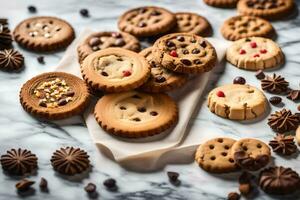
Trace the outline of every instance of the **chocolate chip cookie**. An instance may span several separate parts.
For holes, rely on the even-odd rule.
[[[171,32],[178,33],[184,32],[194,34],[201,36],[207,36],[211,35],[212,31],[212,28],[210,24],[206,18],[195,13],[183,12],[182,12],[175,13],[175,15],[177,20],[177,24],[173,30]]]
[[[160,93],[154,94],[131,91],[122,93],[105,95],[98,101],[95,107],[94,113],[96,120],[103,129],[109,133],[117,136],[131,138],[137,138],[151,136],[158,134],[168,129],[178,121],[178,109],[176,104],[168,95]]]
[[[118,26],[120,30],[129,33],[138,37],[143,37],[159,35],[167,32],[173,28],[176,24],[176,18],[174,14],[164,8],[156,7],[150,6],[152,7],[141,7],[132,9],[124,13],[119,19]]]
[[[164,36],[158,39],[155,43],[153,47],[153,53],[157,62],[163,66],[175,72],[184,73],[189,73],[193,74],[197,73],[201,73],[209,71],[215,66],[217,59],[216,51],[212,45],[202,37],[193,34],[185,33],[172,33]]]
[[[111,47],[118,47],[130,50],[137,52],[140,50],[140,44],[136,37],[124,32],[98,32],[92,34],[85,39],[77,48],[79,60],[80,63],[89,55],[94,52],[99,50]]]
[[[237,7],[240,14],[245,15],[249,15],[261,17],[270,20],[275,20],[283,18],[290,14],[293,10],[295,6],[295,4],[294,0],[240,0],[238,3]]]
[[[16,42],[25,48],[30,50],[37,51],[53,51],[59,49],[64,48],[70,44],[73,40],[75,38],[75,34],[73,29],[69,23],[61,19],[54,17],[34,17],[27,19],[18,24],[13,33],[14,38]]]
[[[187,76],[183,74],[176,73],[165,68],[164,68],[158,63],[153,58],[152,47],[148,47],[139,53],[146,58],[149,63],[151,67],[151,73],[150,77],[147,82],[140,87],[141,90],[148,92],[167,92],[174,89],[178,88],[184,84],[185,84],[187,80]]]
[[[150,75],[150,66],[146,59],[141,55],[132,51],[121,48],[108,48],[103,50],[95,52],[86,57],[81,65],[82,75],[87,84],[94,90],[96,91],[100,90],[106,92],[115,92],[128,91],[139,87],[147,81]]]
[[[231,8],[236,7],[236,3],[237,5],[238,0],[203,0],[205,3],[211,6],[223,8]]]
[[[34,77],[25,83],[21,89],[20,94],[20,102],[23,107],[25,111],[35,116],[51,120],[56,120],[65,118],[82,113],[88,104],[89,100],[89,96],[88,88],[84,82],[79,78],[73,75],[67,73],[59,72],[49,72]]]
[[[275,31],[271,23],[263,19],[253,16],[235,16],[226,20],[223,25],[221,29],[221,32],[224,37],[225,38],[229,40],[234,41],[243,38],[251,37],[255,36],[260,37],[264,37],[271,38],[274,34]]]

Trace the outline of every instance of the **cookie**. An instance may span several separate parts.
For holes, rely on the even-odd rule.
[[[130,50],[137,52],[140,50],[140,44],[136,37],[124,32],[96,32],[98,33],[94,33],[89,36],[77,47],[78,55],[80,64],[87,56],[96,51],[104,49],[111,47],[118,47]]]
[[[172,32],[176,33],[180,33],[184,32],[194,34],[201,36],[207,36],[211,35],[212,31],[212,28],[210,24],[206,18],[195,13],[185,12],[179,12],[175,14],[177,20],[177,24],[173,30],[172,28]]]
[[[276,67],[284,63],[284,57],[283,53],[278,45],[270,39],[258,37],[250,37],[252,38],[241,39],[234,42],[232,44],[227,50],[226,57],[228,62],[240,68],[248,70],[253,70],[266,69]]]
[[[248,15],[261,17],[270,20],[274,20],[281,19],[287,16],[292,12],[295,7],[295,5],[294,0],[244,0],[240,0],[237,5],[238,12],[242,15]]]
[[[230,119],[235,120],[247,120],[251,119],[256,118],[264,114],[267,108],[267,100],[264,94],[258,89],[254,87],[249,85],[235,84],[228,84],[216,88],[211,91],[208,96],[208,106],[211,112],[221,117]]]
[[[95,52],[86,57],[81,65],[82,75],[87,84],[94,90],[100,90],[106,92],[114,92],[129,91],[139,87],[147,81],[150,75],[150,66],[146,59],[141,55],[132,51],[120,48],[108,48],[103,50]]]
[[[214,7],[227,8],[232,8],[236,7],[238,0],[203,0],[206,4]]]
[[[155,43],[153,47],[153,53],[155,57],[156,62],[169,69],[175,72],[182,73],[191,73],[189,74],[201,73],[209,71],[215,66],[217,59],[216,51],[212,45],[202,37],[193,34],[185,33],[172,33],[164,36],[158,39]]]
[[[274,29],[270,22],[267,21],[261,18],[260,18],[253,16],[235,16],[226,20],[223,25],[221,29],[221,32],[224,38],[228,40],[234,41],[242,38],[255,37],[253,36],[260,37],[264,37],[271,38],[274,34]]]
[[[300,146],[300,125],[299,125],[296,131],[296,138],[295,136],[297,144]]]
[[[156,7],[150,6],[152,7],[141,7],[132,9],[124,13],[119,19],[118,26],[121,31],[126,32],[138,37],[145,37],[159,35],[167,32],[173,28],[176,24],[176,18],[174,14],[164,8]]]
[[[160,93],[158,94],[143,93],[141,92],[131,91],[122,93],[105,95],[98,101],[95,107],[94,113],[96,120],[103,129],[109,133],[117,136],[131,138],[137,138],[151,136],[158,134],[168,129],[178,121],[178,109],[176,104],[168,95]]]
[[[84,82],[79,78],[73,75],[67,73],[61,72],[49,72],[36,76],[25,83],[21,89],[20,94],[20,102],[24,109],[26,111],[34,116],[51,120],[56,120],[65,118],[80,114],[83,112],[89,101],[89,97],[88,88]]]
[[[198,163],[200,167],[209,172],[218,173],[224,173],[236,171],[238,167],[235,162],[231,153],[231,149],[233,145],[236,141],[234,139],[228,138],[216,138],[207,141],[199,146],[196,152],[195,157],[196,162]]]
[[[35,51],[52,51],[64,48],[68,46],[72,42],[75,37],[74,31],[71,25],[67,22],[61,19],[54,17],[34,17],[27,19],[18,24],[13,33],[14,38],[17,43],[27,49]]]
[[[254,171],[258,170],[264,167],[268,164],[270,160],[271,154],[270,147],[269,149],[268,145],[261,141],[253,138],[246,138],[239,140],[235,143],[233,145],[231,149],[231,152],[233,156],[236,163],[243,169]]]
[[[173,72],[163,67],[155,61],[154,57],[153,59],[152,47],[148,47],[139,53],[146,58],[149,63],[151,67],[151,73],[150,77],[146,83],[142,85],[139,89],[143,91],[150,92],[167,92],[172,90],[178,88],[183,85],[187,82],[187,77],[186,75]]]

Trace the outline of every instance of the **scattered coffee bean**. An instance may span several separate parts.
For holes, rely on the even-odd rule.
[[[177,36],[177,40],[181,42],[183,42],[185,40],[183,36]]]
[[[116,180],[112,178],[108,178],[110,179],[106,179],[103,183],[103,184],[107,189],[111,189],[116,188]]]
[[[93,47],[94,46],[96,46],[100,44],[101,42],[99,38],[98,37],[94,37],[89,40],[89,45]]]
[[[162,83],[166,81],[166,78],[163,76],[158,76],[156,77],[155,78],[155,82]]]
[[[45,64],[45,61],[43,56],[39,56],[38,58],[37,56],[37,61],[41,64]]]
[[[265,78],[265,75],[263,71],[262,70],[258,70],[255,75],[257,79],[261,80]]]
[[[28,7],[28,11],[31,13],[36,13],[37,11],[36,7],[31,5],[29,6]]]
[[[182,59],[180,60],[182,64],[183,62],[183,64],[188,66],[192,65],[192,62],[190,60],[186,59]]]
[[[171,171],[168,171],[167,174],[169,178],[170,182],[176,182],[178,180],[179,174],[179,173]]]
[[[81,16],[85,17],[89,17],[89,11],[86,9],[81,9],[80,12]]]
[[[48,187],[48,183],[46,179],[42,177],[40,181],[39,187],[42,189],[44,189]]]
[[[32,185],[36,182],[32,181],[31,181],[27,179],[22,179],[21,181],[17,182],[17,184],[15,185],[17,189],[17,190],[21,191],[25,191],[29,189],[31,186]]]
[[[94,193],[96,190],[96,185],[92,183],[88,183],[84,188],[84,190],[88,193]]]
[[[278,96],[274,96],[270,98],[269,101],[272,105],[277,105],[281,103],[282,102],[282,98]]]
[[[240,199],[240,195],[238,193],[234,192],[230,192],[227,197],[227,200],[239,200]]]
[[[244,85],[246,82],[245,78],[244,78],[240,76],[239,76],[235,78],[233,82],[235,84],[239,84]]]

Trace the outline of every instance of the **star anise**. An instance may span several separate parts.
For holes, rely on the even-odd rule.
[[[300,100],[300,90],[291,90],[288,95],[287,98],[292,100],[295,101]]]
[[[295,114],[294,114],[289,110],[284,109],[280,111],[275,111],[275,113],[271,114],[271,115],[268,119],[268,125],[274,130],[281,133],[287,132],[292,130],[296,130],[300,122],[300,118]]]
[[[78,148],[70,147],[66,147],[55,151],[51,159],[51,163],[54,169],[59,172],[66,175],[72,175],[80,173],[84,171],[89,168],[90,164],[89,157],[85,151]]]
[[[288,88],[289,84],[287,81],[286,82],[283,76],[277,75],[274,73],[272,77],[271,76],[267,76],[262,80],[261,81],[261,85],[262,89],[271,93],[278,94],[286,92]]]
[[[294,137],[290,135],[286,136],[283,134],[277,134],[277,136],[273,138],[275,139],[269,142],[269,144],[272,148],[274,152],[285,155],[290,155],[296,152],[297,150],[297,146],[296,146],[294,141]]]
[[[0,50],[3,49],[11,47],[12,42],[12,38],[11,33],[8,27],[8,24],[7,19],[0,19]]]
[[[24,58],[22,54],[21,54],[16,50],[11,49],[7,49],[7,50],[0,51],[0,69],[7,70],[16,70],[21,68],[22,67],[23,67],[24,62]]]
[[[23,175],[26,173],[30,173],[35,169],[37,168],[37,159],[36,155],[31,153],[31,151],[24,149],[19,149],[12,149],[5,154],[1,156],[1,160],[2,168],[6,171],[11,174],[18,175]]]

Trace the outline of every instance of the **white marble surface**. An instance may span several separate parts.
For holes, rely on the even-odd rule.
[[[44,54],[46,65],[41,65],[36,60],[37,54],[21,49],[15,45],[24,55],[26,59],[26,69],[19,73],[0,72],[0,154],[4,153],[6,149],[21,147],[31,149],[39,158],[39,169],[37,174],[28,178],[39,181],[40,177],[45,177],[49,182],[49,193],[40,192],[37,185],[34,185],[35,193],[24,197],[18,195],[15,190],[15,185],[17,178],[8,176],[0,172],[0,200],[17,199],[22,198],[36,200],[45,199],[58,200],[89,199],[83,190],[84,185],[91,181],[97,184],[99,195],[98,199],[120,199],[124,200],[149,199],[160,199],[164,200],[183,199],[212,200],[225,198],[230,191],[237,191],[238,184],[236,180],[239,174],[215,175],[204,172],[194,163],[179,165],[168,165],[161,171],[150,173],[142,173],[132,172],[122,168],[98,152],[92,143],[86,128],[81,119],[76,120],[72,125],[65,122],[46,122],[38,121],[25,113],[19,104],[18,94],[20,87],[27,79],[44,71],[51,71],[63,55],[63,52],[52,54]],[[129,0],[53,0],[49,1],[41,0],[0,0],[0,17],[9,18],[11,30],[19,22],[27,17],[34,16],[27,11],[27,5],[35,5],[38,9],[37,15],[51,15],[64,18],[74,26],[77,34],[85,27],[90,27],[101,30],[116,30],[117,17],[129,8],[144,5],[156,5],[165,7],[173,11],[193,11],[205,16],[209,19],[214,29],[214,37],[221,37],[219,31],[220,26],[225,19],[236,14],[236,10],[225,10],[208,7],[200,0],[157,0],[153,1]],[[259,138],[267,142],[275,135],[266,124],[266,118],[252,123],[240,123],[222,119],[210,113],[204,104],[203,104],[196,118],[190,123],[191,131],[196,131],[200,134],[209,134],[209,132],[224,133],[235,138],[248,137],[254,137]],[[273,23],[278,33],[277,41],[283,49],[287,61],[284,67],[273,71],[285,76],[293,88],[299,88],[300,72],[300,17]],[[53,151],[63,146],[78,146],[88,151],[93,167],[90,173],[85,176],[68,178],[60,176],[53,171],[49,161]],[[215,78],[219,77],[217,85],[231,82],[234,77],[238,75],[244,76],[250,84],[259,86],[259,81],[254,77],[254,73],[240,70],[227,64],[223,73],[215,73]],[[300,157],[283,158],[273,154],[275,164],[292,167],[300,173]],[[109,177],[116,178],[120,190],[116,192],[108,192],[102,185],[102,181]],[[170,184],[166,175],[169,170],[180,172],[181,185],[177,187]],[[254,199],[300,199],[300,193],[287,197],[270,197],[261,192]],[[91,18],[84,18],[79,15],[80,8],[89,8]],[[286,107],[296,112],[296,104],[283,97]],[[280,108],[271,106],[271,113]],[[297,0],[298,6],[300,6],[300,1]],[[211,84],[216,83],[212,79]]]

